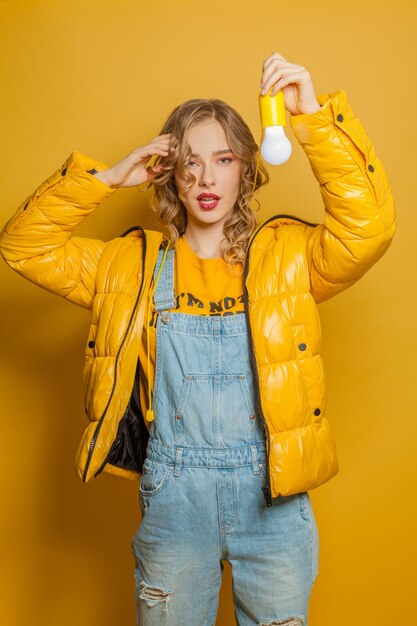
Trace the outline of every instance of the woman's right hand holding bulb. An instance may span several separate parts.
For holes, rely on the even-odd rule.
[[[114,188],[125,187],[134,187],[148,181],[152,177],[146,170],[146,164],[153,155],[168,156],[170,147],[171,133],[157,136],[153,138],[149,144],[137,148],[113,166],[107,169],[95,173],[94,175],[107,185]],[[151,169],[155,175],[162,171],[164,165],[160,164]]]

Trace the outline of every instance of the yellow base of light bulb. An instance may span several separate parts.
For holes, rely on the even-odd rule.
[[[284,98],[282,90],[279,90],[272,98],[269,91],[266,95],[259,94],[259,103],[262,129],[268,126],[286,126],[286,118]]]

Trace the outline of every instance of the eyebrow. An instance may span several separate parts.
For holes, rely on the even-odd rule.
[[[232,153],[232,150],[230,149],[220,149],[222,150],[213,151],[212,155],[224,154],[228,153]],[[191,157],[199,157],[200,155],[192,152]]]

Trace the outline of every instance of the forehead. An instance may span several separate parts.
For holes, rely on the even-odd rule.
[[[230,147],[224,130],[221,124],[216,120],[205,120],[200,122],[196,122],[189,130],[187,136],[187,140],[194,152],[209,151],[216,149],[225,149]]]

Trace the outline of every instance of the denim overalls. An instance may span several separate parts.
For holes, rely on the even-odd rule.
[[[246,319],[244,314],[217,316],[199,316],[175,312],[174,273],[175,248],[171,248],[167,254],[154,295],[154,304],[157,312],[154,399],[155,419],[151,423],[146,455],[140,482],[139,497],[142,520],[132,540],[132,549],[135,559],[137,626],[215,626],[224,559],[231,564],[235,615],[239,626],[266,624],[288,620],[288,626],[307,625],[308,606],[311,589],[318,572],[318,532],[308,492],[272,499],[273,506],[267,508],[262,490],[265,479],[265,434],[254,407],[254,385],[249,356]],[[160,248],[154,272],[154,282],[165,250]]]

